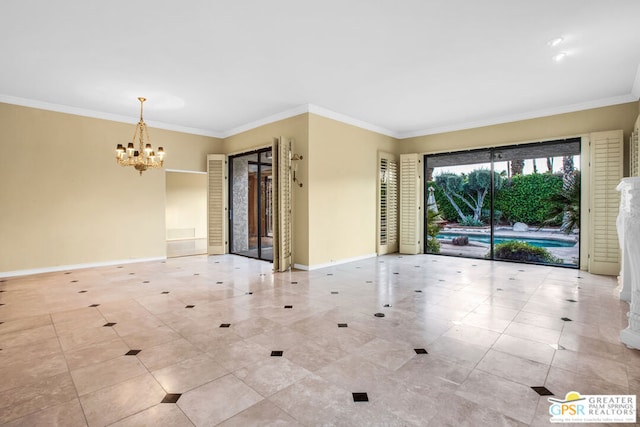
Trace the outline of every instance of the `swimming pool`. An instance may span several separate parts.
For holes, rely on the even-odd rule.
[[[548,239],[537,238],[517,237],[495,236],[494,239],[494,244],[515,240],[522,241],[536,247],[571,247],[576,246],[577,242],[566,241],[562,240]],[[490,235],[480,235],[457,233],[442,233],[437,235],[437,239],[451,239],[456,237],[467,236],[471,242],[472,241],[490,244]]]

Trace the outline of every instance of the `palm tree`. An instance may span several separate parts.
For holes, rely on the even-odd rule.
[[[574,229],[579,228],[580,224],[580,171],[573,171],[573,173],[565,176],[566,180],[564,181],[562,190],[558,193],[550,195],[547,200],[551,206],[548,212],[548,218],[544,223],[548,225],[561,221],[561,230],[566,234],[570,234]]]

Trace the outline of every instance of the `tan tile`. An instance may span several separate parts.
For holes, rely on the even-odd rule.
[[[99,363],[84,367],[71,371],[72,377],[79,395],[81,396],[141,375],[147,372],[141,362],[134,356],[126,356],[122,356]]]
[[[89,426],[104,426],[112,423],[156,405],[163,399],[166,393],[150,374],[145,374],[80,397],[81,403]]]
[[[173,427],[192,427],[193,425],[186,415],[174,404],[165,404],[161,403],[143,411],[123,419],[111,425],[113,427],[158,427],[162,426]]]
[[[19,427],[23,426],[38,427],[82,427],[87,425],[81,406],[77,398],[76,398],[65,403],[59,404],[30,414],[3,425],[6,427]]]
[[[489,408],[484,405],[473,402],[455,394],[446,397],[446,405],[441,405],[438,411],[430,421],[429,425],[437,426],[466,427],[488,426],[495,427],[526,427],[528,424],[516,420]]]
[[[77,398],[76,392],[71,377],[67,372],[61,374],[49,377],[44,379],[40,379],[36,382],[0,392],[0,423],[8,422],[46,408],[70,401]]]
[[[517,356],[547,365],[551,364],[555,351],[551,345],[503,334],[496,342],[493,347],[493,349],[516,356]]]
[[[456,339],[460,341],[482,347],[488,348],[493,345],[500,335],[499,333],[485,329],[466,325],[454,325],[450,330],[442,335],[445,337]]]
[[[82,348],[98,343],[111,340],[118,338],[118,336],[114,330],[109,327],[100,326],[98,327],[94,327],[78,329],[62,334],[59,337],[61,345],[64,351],[67,351],[75,349]]]
[[[311,373],[305,369],[296,365],[284,357],[270,357],[264,360],[255,364],[236,370],[233,374],[263,396],[267,397],[301,379]],[[285,357],[287,352],[285,350]]]
[[[557,330],[516,322],[512,322],[504,332],[504,334],[515,337],[528,339],[547,344],[557,344],[561,333]]]
[[[577,373],[586,377],[608,382],[619,385],[623,387],[628,387],[627,370],[624,364],[600,357],[567,350],[556,351],[553,361],[551,365],[556,367]]]
[[[14,320],[6,321],[0,325],[0,335],[5,334],[12,332],[22,331],[36,328],[49,325],[52,323],[51,318],[48,314],[29,317],[18,318]]]
[[[195,425],[215,425],[231,417],[252,406],[264,398],[232,374],[230,374],[183,394],[176,404]]]
[[[65,357],[70,370],[75,370],[87,366],[92,365],[122,356],[130,350],[130,349],[120,337],[92,344],[84,347],[78,348],[65,352]]]
[[[0,348],[7,348],[21,346],[31,344],[35,345],[40,341],[46,340],[57,336],[53,325],[47,323],[47,325],[5,333],[0,336]]]
[[[461,386],[456,393],[459,396],[511,418],[526,424],[530,423],[535,413],[539,397],[539,395],[528,386],[513,382],[475,369]]]
[[[483,371],[530,387],[544,384],[550,365],[540,363],[509,354],[494,350],[489,351],[475,368]]]
[[[176,363],[202,354],[200,350],[183,338],[178,339],[154,346],[146,348],[136,356],[149,370],[157,370]]]
[[[247,409],[219,424],[220,427],[231,427],[260,426],[280,426],[285,427],[304,426],[271,402],[267,400],[259,402]]]
[[[213,380],[227,374],[228,370],[213,360],[208,354],[201,354],[190,359],[186,359],[174,364],[152,372],[156,379],[168,393],[183,393]]]
[[[0,391],[4,391],[17,387],[37,382],[41,379],[50,377],[67,372],[67,366],[63,355],[59,353],[52,355],[46,355],[35,358],[25,359],[0,368],[0,378],[3,378],[0,382]]]

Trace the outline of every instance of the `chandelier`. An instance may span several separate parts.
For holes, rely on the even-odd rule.
[[[116,151],[116,159],[118,164],[122,166],[133,166],[142,176],[142,172],[150,168],[162,168],[165,154],[163,147],[158,147],[157,153],[153,151],[148,131],[146,125],[143,120],[143,104],[147,99],[143,97],[139,97],[140,105],[140,119],[136,126],[132,141],[128,143],[126,148],[121,144],[117,144]],[[133,146],[137,138],[139,145],[137,149]]]

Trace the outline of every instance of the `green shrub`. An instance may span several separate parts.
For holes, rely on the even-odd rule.
[[[465,218],[459,222],[460,225],[465,226],[471,226],[478,227],[486,225],[480,220],[475,219],[472,214],[471,215],[465,216]]]
[[[513,240],[494,245],[494,254],[496,259],[501,259],[541,263],[549,263],[558,264],[562,263],[562,260],[555,257],[548,252],[545,248],[533,246],[522,241]]]
[[[440,253],[440,243],[437,239],[437,236],[441,229],[442,228],[439,223],[441,216],[430,210],[427,210],[428,215],[427,220],[427,253],[432,254],[436,254]]]
[[[494,204],[494,208],[501,211],[503,218],[512,223],[521,222],[531,225],[542,225],[547,219],[552,208],[552,204],[549,200],[549,195],[561,192],[562,188],[562,179],[560,175],[556,175],[546,173],[542,174],[517,175],[506,181],[501,191],[496,192]],[[551,225],[561,225],[558,223]]]

